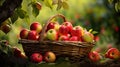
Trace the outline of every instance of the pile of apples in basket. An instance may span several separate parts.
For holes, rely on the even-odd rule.
[[[79,26],[73,26],[72,23],[67,21],[60,24],[57,22],[52,22],[52,21],[47,25],[47,29],[45,31],[44,38],[45,40],[56,41],[66,41],[81,42],[93,42],[94,40],[94,35],[89,31],[88,31],[82,27],[78,25]],[[30,30],[26,29],[22,29],[20,32],[20,37],[21,39],[25,39],[39,41],[40,37],[41,39],[40,34],[43,29],[42,24],[41,24],[38,22],[33,22],[30,26]],[[49,58],[45,58],[46,61],[49,62],[54,62],[56,58],[54,53],[52,52],[47,52],[45,56],[43,56],[44,58],[45,57],[49,55]],[[35,62],[41,62],[43,58],[38,59],[34,57],[37,56],[42,57],[42,56],[42,55],[38,53],[35,53],[31,55],[31,60]]]

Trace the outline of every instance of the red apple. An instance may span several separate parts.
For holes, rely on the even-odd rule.
[[[28,31],[29,33],[28,29],[22,29],[20,32],[20,38],[23,39],[27,39],[28,35]]]
[[[13,49],[13,55],[16,57],[20,57],[21,56],[21,52],[19,48],[15,47],[11,48]]]
[[[42,62],[43,58],[43,56],[39,53],[34,53],[30,56],[30,60],[33,62],[37,63]]]
[[[89,53],[88,56],[91,61],[96,62],[100,60],[101,58],[100,54],[98,52],[94,51],[93,51]]]
[[[29,30],[28,36],[28,40],[38,40],[38,35],[36,31],[35,30],[31,30],[30,32]]]
[[[69,36],[63,35],[61,35],[58,40],[61,41],[68,41],[69,40]]]
[[[69,41],[78,41],[79,40],[77,36],[73,36],[69,38]]]
[[[120,53],[118,49],[116,48],[112,48],[108,49],[109,50],[105,53],[105,57],[108,58],[112,59],[116,59],[120,58]]]
[[[11,29],[12,29],[10,24],[3,24],[0,28],[6,35]]]
[[[86,42],[93,42],[94,38],[93,34],[89,32],[86,31],[83,35],[82,38],[83,41]]]
[[[58,22],[50,22],[47,27],[47,31],[50,29],[54,29],[58,31],[58,30],[60,26]]]
[[[66,22],[62,23],[62,24],[59,29],[59,34],[61,35],[65,35],[70,33],[73,27],[71,23],[69,22]]]
[[[57,40],[58,38],[58,33],[55,29],[51,29],[49,30],[48,30],[46,34],[46,38],[50,40]]]
[[[49,51],[45,53],[44,58],[46,62],[50,62],[51,63],[55,61],[56,60],[56,56],[53,52]]]
[[[78,26],[76,26],[72,29],[71,34],[73,36],[77,36],[79,38],[82,36],[84,31],[82,27]]]
[[[38,22],[33,22],[30,26],[30,30],[34,30],[38,33],[40,33],[42,29],[42,27],[40,23]]]
[[[96,42],[99,41],[99,36],[95,36],[94,39]]]
[[[41,10],[42,6],[40,2],[36,2],[35,5],[38,10]]]

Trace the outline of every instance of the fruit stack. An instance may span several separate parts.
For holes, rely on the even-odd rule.
[[[20,36],[21,40],[19,41],[22,45],[25,52],[28,57],[29,57],[33,54],[32,53],[38,52],[42,54],[43,54],[48,51],[50,51],[54,52],[57,56],[60,55],[65,55],[65,56],[81,58],[82,57],[87,56],[87,55],[90,51],[92,48],[94,44],[94,35],[91,33],[87,31],[87,30],[80,26],[73,26],[70,22],[66,21],[66,19],[62,14],[58,14],[53,16],[52,16],[42,28],[42,25],[38,22],[33,22],[30,26],[30,30],[26,29],[22,29],[20,32]],[[61,24],[60,24],[57,22],[52,21],[52,20],[57,17],[61,17],[62,18],[64,22]]]

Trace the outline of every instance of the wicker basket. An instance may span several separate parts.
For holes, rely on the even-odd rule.
[[[59,14],[52,16],[47,22],[44,26],[42,31],[40,35],[42,37],[38,40],[40,41],[38,41],[23,39],[19,40],[19,43],[21,43],[24,51],[27,56],[30,57],[32,53],[37,52],[41,53],[42,54],[43,54],[48,51],[51,51],[55,53],[57,57],[61,56],[68,57],[71,59],[73,58],[75,60],[79,60],[84,58],[82,57],[86,57],[93,47],[95,43],[94,42],[92,43],[82,42],[68,41],[53,41],[45,40],[44,38],[44,34],[46,30],[47,26],[52,19],[57,17],[61,17],[64,21],[66,21],[65,17],[63,15]]]

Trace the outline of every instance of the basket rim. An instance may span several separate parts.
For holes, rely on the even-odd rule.
[[[73,41],[52,41],[48,40],[42,41],[30,40],[24,39],[20,39],[18,43],[23,44],[32,43],[36,44],[41,43],[49,43],[53,44],[57,43],[58,45],[62,45],[61,43],[66,44],[67,44],[67,45],[63,45],[63,46],[68,46],[68,45],[75,46],[82,47],[86,47],[95,46],[95,42],[96,44],[95,40],[94,42],[87,42]],[[86,44],[90,44],[91,45],[86,45]]]

